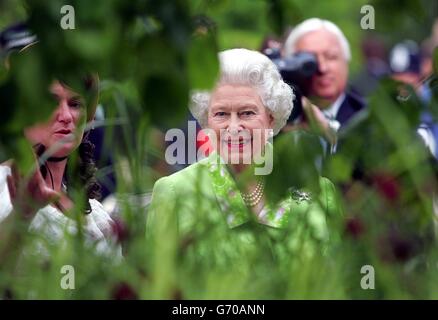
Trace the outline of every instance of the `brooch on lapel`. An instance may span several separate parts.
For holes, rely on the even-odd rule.
[[[296,189],[291,189],[291,195],[292,199],[298,203],[300,203],[303,201],[310,201],[311,199],[311,194],[310,192],[306,192]]]

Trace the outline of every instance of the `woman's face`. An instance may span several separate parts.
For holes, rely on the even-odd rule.
[[[232,164],[237,164],[233,161],[239,160],[239,164],[250,164],[245,161],[253,161],[253,156],[261,154],[268,137],[268,133],[273,127],[274,120],[268,111],[264,106],[260,97],[256,90],[252,87],[243,85],[229,85],[226,84],[217,86],[212,94],[208,114],[208,128],[214,131],[216,140],[216,148],[223,159],[233,160]]]
[[[50,86],[50,91],[57,102],[57,106],[49,120],[44,123],[40,123],[25,129],[25,137],[33,144],[41,143],[48,149],[56,145],[56,151],[50,156],[59,157],[63,157],[67,156],[78,147],[83,137],[85,120],[83,116],[85,109],[85,102],[82,97],[57,81]]]

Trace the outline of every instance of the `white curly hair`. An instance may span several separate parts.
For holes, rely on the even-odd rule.
[[[259,52],[246,49],[232,49],[219,52],[220,72],[219,78],[217,85],[229,84],[232,85],[247,85],[256,89],[259,94],[263,104],[267,108],[274,119],[273,131],[275,135],[283,128],[292,111],[294,95],[292,89],[282,80],[281,76],[274,63],[267,57]],[[208,121],[208,111],[210,103],[211,92],[207,91],[194,91],[191,97],[190,110],[193,115],[198,121],[202,128],[206,128]]]
[[[305,35],[310,32],[317,31],[322,29],[330,32],[335,35],[339,42],[344,57],[347,61],[351,61],[351,53],[349,43],[347,39],[344,34],[337,25],[330,21],[318,18],[312,18],[305,20],[293,28],[287,38],[284,44],[284,55],[287,56],[291,55],[295,53],[295,48],[298,41]]]

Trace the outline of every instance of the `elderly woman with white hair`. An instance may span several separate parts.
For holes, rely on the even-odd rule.
[[[327,178],[320,178],[320,195],[311,195],[301,192],[299,199],[289,194],[280,203],[269,203],[265,195],[265,178],[270,170],[260,170],[261,159],[266,162],[272,161],[272,149],[271,138],[278,133],[285,124],[293,107],[293,91],[282,79],[274,64],[265,56],[255,51],[243,49],[231,49],[219,53],[220,67],[219,79],[212,92],[195,92],[192,96],[191,112],[208,134],[214,150],[208,157],[176,173],[158,180],[154,187],[148,219],[147,234],[148,243],[155,247],[156,257],[172,252],[176,253],[183,246],[186,253],[194,254],[196,259],[207,259],[209,264],[224,262],[225,256],[238,258],[242,253],[243,247],[254,245],[259,232],[267,235],[274,230],[287,230],[292,225],[297,229],[298,216],[305,216],[315,238],[327,239],[326,212],[338,208],[333,185]],[[256,232],[248,231],[249,226],[255,227]],[[204,254],[212,254],[208,259]],[[160,266],[160,258],[155,267]]]

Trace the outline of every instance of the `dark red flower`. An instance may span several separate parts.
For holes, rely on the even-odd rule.
[[[365,230],[365,226],[362,220],[358,217],[351,217],[346,219],[345,229],[346,233],[356,239],[360,237],[364,232]]]
[[[179,289],[174,289],[173,293],[172,294],[172,298],[170,299],[175,300],[183,300],[183,295],[181,290]]]
[[[113,288],[111,294],[111,298],[117,300],[134,300],[138,299],[137,293],[135,291],[129,284],[125,282],[123,282],[116,284]]]
[[[413,248],[410,242],[406,240],[402,239],[398,239],[393,242],[392,247],[394,256],[397,261],[407,261],[412,255]]]
[[[126,241],[129,237],[129,231],[127,227],[124,222],[120,219],[119,218],[115,218],[112,224],[112,231],[113,235],[118,243],[122,243]]]
[[[389,174],[384,173],[380,173],[373,176],[373,183],[382,197],[392,203],[397,201],[400,195],[400,185],[396,178]]]
[[[407,261],[415,255],[416,251],[416,242],[413,238],[406,235],[403,235],[398,232],[390,231],[389,234],[381,238],[379,248],[380,246],[381,256],[382,260],[388,262],[397,262],[402,263]]]

